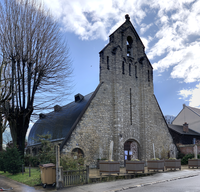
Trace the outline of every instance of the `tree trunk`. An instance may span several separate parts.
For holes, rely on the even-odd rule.
[[[26,113],[20,112],[19,111],[15,118],[11,118],[9,121],[10,125],[11,134],[13,141],[13,145],[15,145],[17,146],[20,153],[23,159],[24,157],[25,141],[27,130],[29,126],[30,117],[32,113],[33,110],[32,110],[28,112],[26,109]]]
[[[0,151],[4,150],[3,149],[2,144],[3,146],[3,135],[2,126],[0,126]]]
[[[0,151],[4,150],[3,149],[3,132],[2,121],[2,117],[0,113]]]

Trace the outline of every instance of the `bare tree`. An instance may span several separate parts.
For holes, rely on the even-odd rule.
[[[7,120],[4,115],[3,115],[5,111],[4,110],[5,106],[7,101],[9,101],[11,94],[11,85],[10,80],[9,67],[10,67],[8,63],[4,61],[2,61],[0,67],[0,151],[2,151],[3,137],[3,133],[7,127],[8,126],[7,121]]]
[[[4,150],[3,149],[3,140],[4,142],[3,138],[3,134],[6,129],[7,127],[8,129],[8,125],[7,120],[3,115],[4,114],[0,114],[0,151]],[[8,139],[5,140],[8,141]]]
[[[49,12],[46,12],[43,7],[34,0],[3,0],[0,4],[0,49],[4,60],[11,63],[10,73],[11,75],[11,98],[9,103],[9,107],[5,107],[5,115],[9,122],[13,143],[17,145],[22,155],[24,154],[25,140],[26,133],[29,125],[31,115],[34,109],[34,102],[36,103],[36,107],[44,107],[44,97],[42,94],[46,94],[45,98],[52,97],[57,98],[64,91],[69,90],[68,82],[72,73],[68,50],[65,42],[61,34],[58,22],[54,21]],[[48,101],[45,103],[49,105]]]

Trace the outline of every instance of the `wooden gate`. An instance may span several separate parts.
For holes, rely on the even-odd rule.
[[[89,166],[86,166],[86,169],[78,170],[63,171],[63,183],[65,187],[68,186],[82,184],[87,184],[89,181]]]

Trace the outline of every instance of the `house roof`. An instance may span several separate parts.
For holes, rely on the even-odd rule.
[[[93,92],[83,97],[83,99],[77,102],[72,102],[62,107],[61,108],[60,106],[58,111],[53,111],[47,114],[43,115],[42,116],[33,126],[30,132],[28,139],[28,146],[35,145],[37,144],[38,135],[50,134],[51,136],[51,141],[62,140],[64,140],[74,123],[80,115],[83,110],[88,103],[90,99],[93,94]]]
[[[103,83],[102,81],[97,87],[89,99],[87,103],[83,109],[80,114],[71,127],[71,128],[66,135],[64,140],[63,141],[60,146],[60,150],[61,152],[63,148],[65,144],[66,144],[75,128],[76,128],[76,126],[84,114],[89,105],[97,93]]]
[[[184,106],[188,108],[199,116],[200,116],[200,109],[198,108],[191,107],[189,106]]]
[[[187,133],[183,131],[183,126],[182,125],[178,125],[168,124],[169,129],[170,129],[180,134],[185,135],[193,135],[200,136],[200,133],[197,132],[189,128],[189,132],[187,132]]]
[[[193,108],[195,107],[186,106],[184,103],[183,108],[179,113],[174,119],[172,122],[173,123],[179,116],[185,108],[189,109],[191,111],[196,114],[196,115],[200,117],[200,109],[198,108]]]

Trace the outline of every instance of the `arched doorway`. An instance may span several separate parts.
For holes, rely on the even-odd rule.
[[[138,143],[136,141],[132,140],[129,140],[125,142],[124,145],[124,162],[126,162],[126,160],[137,159],[138,159]]]

